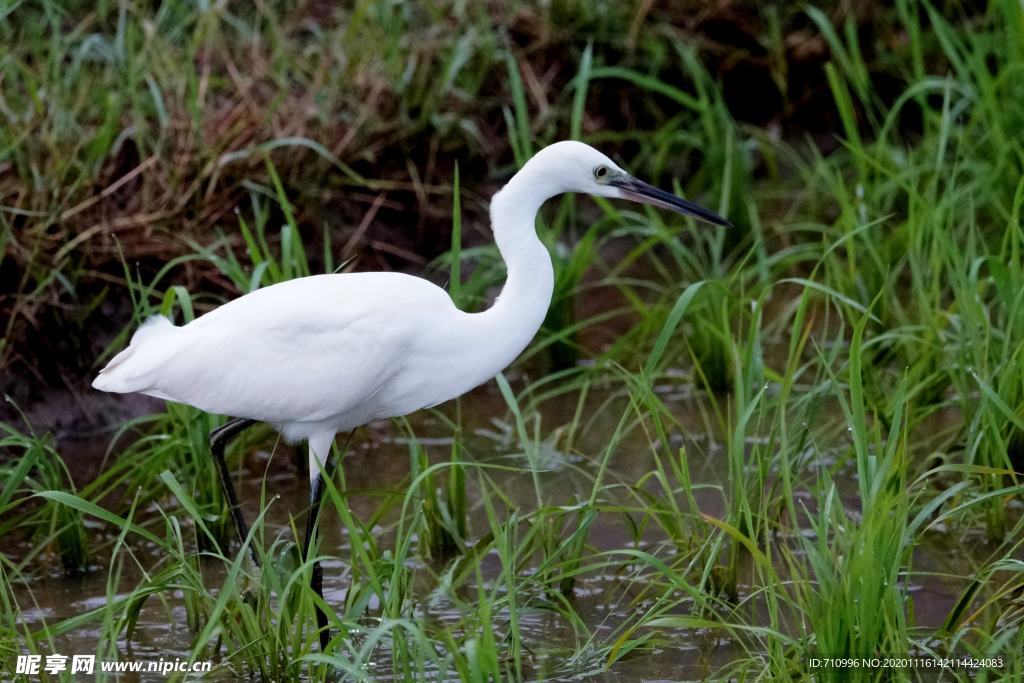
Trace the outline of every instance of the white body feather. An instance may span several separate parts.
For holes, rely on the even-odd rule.
[[[279,427],[290,440],[302,440],[323,429],[342,432],[375,419],[402,415],[451,399],[490,379],[517,356],[537,328],[511,339],[494,336],[486,315],[458,311],[444,290],[421,278],[395,273],[358,273],[306,277],[270,286],[230,302],[179,328],[162,317],[152,318],[139,329],[128,348],[115,357],[93,382],[98,390],[141,393],[194,406],[208,412],[266,421]]]
[[[618,190],[593,184],[593,168],[598,164],[617,169],[608,158],[582,143],[562,142],[542,150],[492,199],[491,214],[496,241],[508,268],[508,280],[495,305],[480,314],[458,311],[445,291],[422,278],[383,272],[312,276],[273,285],[238,298],[178,328],[162,317],[152,318],[138,329],[130,344],[101,371],[92,386],[115,393],[137,392],[198,407],[204,411],[271,422],[290,440],[310,440],[311,476],[316,476],[326,459],[335,434],[375,419],[399,416],[449,400],[490,379],[513,361],[533,337],[545,317],[554,284],[549,254],[535,234],[534,218],[545,199],[568,190],[620,197]]]

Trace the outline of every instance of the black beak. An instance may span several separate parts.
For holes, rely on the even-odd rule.
[[[695,203],[682,198],[627,175],[611,180],[609,184],[620,189],[624,198],[643,203],[675,211],[685,215],[689,215],[713,224],[729,228],[733,227],[731,222],[711,211]]]

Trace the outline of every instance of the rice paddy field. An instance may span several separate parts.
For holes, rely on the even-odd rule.
[[[1024,680],[1024,6],[1016,0],[805,3],[533,1],[190,1],[0,2],[0,367],[0,678],[7,680],[913,681]],[[728,231],[632,204],[574,196],[549,201],[537,223],[556,265],[555,299],[543,328],[523,355],[495,381],[441,407],[361,428],[343,449],[320,516],[326,599],[317,602],[295,543],[307,512],[306,454],[265,427],[248,432],[228,452],[262,569],[236,541],[206,439],[225,418],[145,397],[102,394],[88,388],[93,375],[154,312],[185,322],[246,291],[307,274],[388,269],[420,274],[446,287],[461,308],[478,311],[494,300],[505,274],[487,223],[487,200],[539,147],[569,137],[592,143],[637,176],[700,202],[736,224]],[[101,663],[160,662],[178,666],[162,673],[101,671]],[[48,663],[52,656],[94,655],[91,677]],[[333,639],[321,653],[315,631],[315,603],[327,608]]]

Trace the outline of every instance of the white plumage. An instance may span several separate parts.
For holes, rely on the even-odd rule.
[[[178,328],[162,316],[149,319],[137,330],[129,345],[102,370],[92,386],[105,392],[137,392],[198,407],[204,411],[269,422],[292,441],[310,441],[311,476],[316,476],[327,457],[335,435],[375,419],[398,416],[447,401],[490,379],[513,361],[533,337],[545,317],[554,284],[549,254],[535,233],[534,218],[544,200],[567,191],[638,200],[670,208],[723,224],[727,222],[702,208],[633,179],[607,157],[583,143],[568,141],[546,147],[527,163],[492,200],[491,215],[495,239],[508,268],[508,281],[494,306],[481,313],[459,311],[445,291],[424,279],[402,274],[380,272],[312,276],[277,284],[249,293]]]
[[[237,418],[211,435],[211,449],[240,541],[245,543],[248,533],[224,459],[225,443],[253,420],[271,423],[291,441],[309,440],[311,501],[302,553],[308,560],[322,494],[325,467],[335,435],[375,419],[399,416],[449,400],[486,381],[510,364],[532,339],[545,317],[554,286],[550,255],[535,233],[534,218],[544,200],[566,191],[629,199],[675,210],[726,226],[728,222],[703,208],[630,177],[603,154],[582,143],[569,141],[554,144],[537,153],[491,201],[491,217],[495,240],[509,272],[506,283],[494,306],[478,314],[459,311],[445,291],[428,281],[408,275],[382,272],[313,276],[276,284],[240,297],[178,328],[161,315],[147,320],[135,333],[128,347],[112,359],[92,383],[96,389],[120,393],[137,392]],[[330,630],[325,612],[315,607],[321,650],[328,648]],[[322,572],[314,559],[310,586],[322,598]]]

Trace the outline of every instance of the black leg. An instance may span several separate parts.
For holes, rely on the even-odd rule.
[[[311,482],[310,503],[310,508],[307,519],[302,551],[303,560],[308,560],[312,549],[314,535],[319,536],[319,529],[317,522],[325,487],[324,476],[331,477],[333,470],[331,458],[328,456],[322,469]],[[326,615],[318,604],[316,610],[316,616],[321,652],[325,651],[330,641],[330,632]],[[323,600],[322,577],[322,569],[320,564],[317,560],[312,567],[311,587],[315,594]],[[343,455],[347,450],[355,433],[354,429],[349,435],[342,450]]]
[[[302,551],[304,560],[309,560],[314,533],[319,535],[317,520],[325,486],[322,473],[318,473],[312,482],[311,486],[310,507],[307,519]],[[318,604],[315,609],[321,652],[326,649],[330,639],[327,616]],[[322,577],[322,569],[319,561],[315,561],[312,568],[311,588],[318,597],[323,598]],[[325,465],[325,470],[329,466]]]
[[[218,469],[219,476],[223,493],[228,503],[240,543],[244,545],[245,540],[248,536],[248,528],[242,515],[237,496],[224,457],[224,452],[227,445],[233,438],[250,426],[256,424],[256,420],[240,418],[235,418],[213,431],[210,436],[210,449]],[[250,554],[255,565],[259,567],[260,563],[254,546],[250,546]]]

